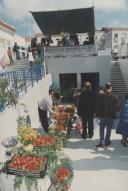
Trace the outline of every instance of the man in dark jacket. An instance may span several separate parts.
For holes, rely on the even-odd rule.
[[[93,120],[94,118],[95,99],[95,94],[92,90],[91,87],[91,83],[89,82],[85,82],[85,87],[84,85],[85,90],[83,91],[79,97],[78,105],[77,110],[77,114],[81,117],[82,121],[83,130],[82,135],[81,133],[82,138],[86,139],[87,137],[87,133],[89,136],[89,138],[92,138],[94,133],[93,134],[94,128]],[[87,131],[88,128],[88,133]]]
[[[105,91],[104,93],[100,95],[99,99],[98,100],[97,99],[98,103],[96,103],[96,114],[100,119],[100,124],[99,122],[100,128],[100,141],[98,145],[95,146],[99,147],[102,147],[107,146],[111,144],[110,138],[111,134],[111,132],[113,121],[116,117],[117,114],[120,109],[120,105],[118,97],[112,94],[112,88],[111,83],[107,83],[105,86]],[[105,128],[106,126],[106,134],[104,139],[104,134]]]

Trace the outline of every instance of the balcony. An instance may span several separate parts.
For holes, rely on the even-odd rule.
[[[94,45],[84,45],[79,46],[67,46],[51,47],[53,46],[49,47],[46,47],[45,50],[45,55],[47,58],[54,57],[65,57],[69,56],[76,57],[81,56],[79,57],[84,56],[96,56],[97,54],[96,46]]]

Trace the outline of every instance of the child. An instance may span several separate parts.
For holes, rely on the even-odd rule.
[[[27,55],[29,63],[30,63],[30,67],[31,65],[32,67],[34,60],[31,48],[29,46],[28,51],[28,55]]]
[[[119,134],[123,135],[122,136],[122,138],[121,142],[124,147],[128,147],[127,146],[128,141],[127,143],[128,133],[128,94],[126,94],[125,97],[125,101],[123,106],[122,107],[121,113],[120,114],[120,118],[116,133]]]

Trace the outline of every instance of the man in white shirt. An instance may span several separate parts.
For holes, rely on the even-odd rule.
[[[47,134],[48,131],[48,125],[49,127],[48,122],[48,117],[51,115],[52,111],[53,102],[52,99],[53,94],[52,90],[49,90],[49,94],[48,96],[43,98],[38,104],[38,109],[39,117],[41,124]]]

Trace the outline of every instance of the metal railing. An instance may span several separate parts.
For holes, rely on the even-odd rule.
[[[27,92],[27,88],[30,86],[34,86],[34,82],[35,82],[39,83],[37,82],[42,79],[42,78],[45,74],[44,73],[44,65],[42,64],[36,64],[33,66],[29,66],[28,68],[20,69],[12,71],[8,71],[0,74],[0,78],[6,78],[8,81],[9,86],[8,84],[9,89],[13,90],[13,91],[18,99],[18,96],[19,98],[20,93],[24,91],[25,93]]]

